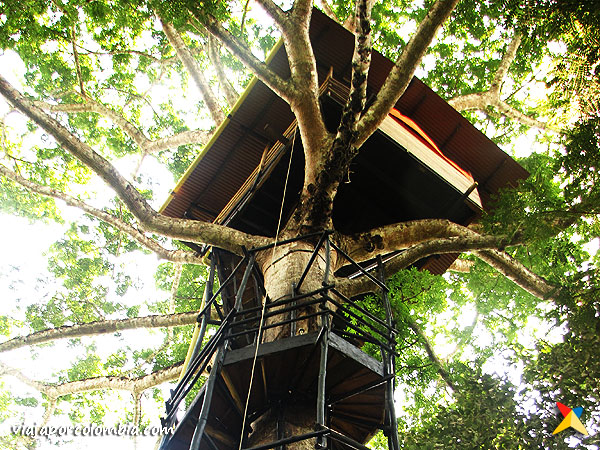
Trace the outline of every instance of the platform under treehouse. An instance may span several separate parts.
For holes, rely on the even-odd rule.
[[[283,448],[302,440],[324,449],[366,449],[365,444],[380,429],[387,435],[390,449],[399,449],[393,400],[394,385],[395,329],[385,283],[384,264],[394,253],[358,264],[331,240],[330,230],[288,240],[287,244],[297,245],[307,254],[305,267],[298,279],[288,280],[291,294],[274,300],[266,295],[263,276],[255,257],[273,246],[247,250],[243,257],[219,249],[194,247],[201,252],[210,252],[211,268],[199,317],[198,336],[185,372],[169,399],[164,424],[177,429],[163,440],[161,449],[210,449],[214,450]],[[416,77],[376,132],[364,143],[333,203],[333,221],[336,231],[351,235],[379,226],[416,219],[444,218],[465,226],[479,216],[500,188],[514,185],[528,173]],[[297,204],[303,184],[304,166],[302,143],[289,105],[255,78],[160,210],[165,215],[218,223],[253,234],[275,237],[278,224],[287,220]],[[313,10],[310,33],[319,73],[321,106],[327,128],[335,132],[347,97],[355,36],[317,10]],[[373,307],[346,297],[331,283],[333,251],[338,259],[336,276],[369,277],[381,302]],[[377,94],[393,64],[374,51],[368,81],[368,101]],[[458,255],[446,254],[422,259],[416,265],[438,275],[445,272]],[[268,66],[284,78],[289,71],[285,50],[278,44],[268,59]],[[314,423],[313,431],[294,432],[294,420]],[[306,289],[307,273],[319,272],[320,284]],[[201,386],[187,409],[183,400]],[[258,423],[269,420],[274,425],[268,431]],[[308,410],[315,412],[311,417],[296,417]]]

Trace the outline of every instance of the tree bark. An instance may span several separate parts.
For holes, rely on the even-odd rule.
[[[284,80],[272,71],[266,64],[255,57],[250,49],[222,26],[216,18],[212,17],[207,17],[203,20],[199,19],[210,33],[218,39],[221,43],[262,81],[281,97],[289,103],[292,91],[292,85],[288,80]]]
[[[437,0],[431,7],[426,16],[421,22],[399,57],[379,92],[373,105],[368,109],[359,122],[357,129],[358,134],[355,144],[358,148],[374,133],[408,86],[416,69],[419,65],[433,39],[442,25],[448,18],[459,0]]]
[[[210,34],[208,34],[208,43],[207,43],[209,58],[217,73],[219,84],[222,88],[230,108],[237,102],[239,95],[229,81],[222,63],[219,51],[215,38]]]
[[[505,101],[501,100],[501,88],[507,76],[509,68],[516,56],[519,47],[521,43],[521,36],[516,33],[508,46],[500,62],[489,89],[487,91],[467,94],[450,99],[448,103],[458,111],[473,110],[485,111],[490,107],[494,107],[502,114],[516,121],[531,127],[536,127],[542,130],[547,129],[547,124],[525,114],[510,105]]]
[[[460,273],[469,273],[474,263],[474,261],[463,259],[458,258],[449,266],[448,271]]]
[[[160,258],[173,262],[195,264],[204,264],[203,259],[195,254],[194,252],[182,250],[170,250],[163,247],[155,240],[147,236],[140,230],[111,214],[93,207],[67,194],[46,186],[42,186],[25,179],[11,170],[0,164],[0,173],[31,191],[41,195],[61,200],[70,206],[75,207],[111,225],[120,231],[126,234],[148,249],[152,251]]]
[[[316,164],[315,169],[306,170],[301,208],[296,212],[293,220],[297,223],[306,223],[310,225],[304,228],[303,232],[308,233],[319,230],[333,228],[331,220],[334,199],[339,185],[347,171],[352,160],[358,153],[358,148],[353,144],[356,137],[356,126],[364,109],[366,100],[367,80],[371,59],[372,48],[371,35],[371,0],[358,0],[356,4],[356,9],[355,13],[357,26],[352,64],[352,72],[349,96],[343,109],[341,118],[336,135],[331,144],[331,148],[327,153],[316,147],[306,146],[303,133],[303,143],[305,152]],[[315,133],[313,145],[321,141],[328,135],[325,130]],[[294,228],[301,228],[295,223]],[[328,138],[327,146],[332,139]]]
[[[96,113],[110,120],[122,130],[142,149],[150,142],[144,133],[122,115],[98,101],[86,96],[83,103],[75,103],[71,104],[61,103],[53,104],[36,100],[34,104],[38,107],[44,110],[54,112],[79,113],[91,112]]]
[[[42,110],[53,112],[78,113],[91,112],[99,114],[109,119],[131,138],[139,148],[142,154],[146,154],[157,153],[161,151],[178,147],[182,145],[188,145],[193,144],[204,145],[211,134],[211,130],[203,130],[199,129],[180,132],[174,135],[161,138],[155,140],[151,140],[140,130],[123,116],[110,108],[87,96],[85,103],[79,103],[69,104],[61,103],[53,104],[36,100],[34,104]]]
[[[453,237],[473,238],[483,245],[483,240],[487,240],[488,248],[501,248],[515,243],[518,236],[510,239],[505,236],[484,236],[466,227],[445,219],[424,219],[397,223],[375,228],[367,232],[348,235],[335,234],[334,238],[340,247],[354,259],[359,262],[370,259],[378,255],[397,250],[406,249],[422,243],[436,239],[443,239]]]
[[[71,395],[90,391],[107,389],[122,390],[133,392],[140,392],[163,383],[176,379],[181,371],[181,362],[169,367],[150,374],[134,378],[114,376],[110,376],[91,378],[58,384],[45,383],[32,379],[17,369],[8,366],[0,362],[0,376],[12,376],[25,384],[50,397],[56,399],[66,395]]]
[[[249,235],[231,228],[210,223],[183,219],[168,218],[157,213],[148,203],[136,188],[119,173],[112,164],[96,152],[88,145],[79,140],[57,121],[36,106],[10,85],[6,79],[0,76],[0,93],[17,108],[55,138],[65,149],[100,176],[115,191],[130,211],[138,220],[142,228],[149,232],[153,232],[169,237],[186,241],[214,245],[237,254],[243,254],[242,245],[249,248],[268,244],[270,240],[264,237]]]
[[[275,247],[274,249],[261,252],[257,255],[257,262],[264,277],[264,284],[268,297],[271,302],[290,298],[294,295],[312,292],[321,288],[325,274],[325,249],[322,248],[298,290],[296,285],[299,281],[302,274],[307,266],[314,249],[314,244],[298,241],[290,244]],[[296,335],[305,334],[317,330],[322,322],[316,317],[300,320],[293,326]],[[263,342],[269,342],[293,335],[291,325],[286,325],[280,327],[272,328],[265,330]],[[299,318],[319,311],[319,304],[303,307],[297,313]],[[265,324],[279,322],[288,318],[289,312],[286,316],[278,315],[268,319]],[[335,267],[336,255],[332,251],[332,263],[331,267]]]
[[[336,22],[341,23],[339,19],[327,1],[328,0],[319,0],[319,3],[323,12],[330,18]]]
[[[219,104],[218,100],[214,94],[198,63],[174,26],[160,19],[166,36],[176,52],[180,60],[194,81],[196,86],[199,90],[210,113],[213,120],[217,126],[223,122],[225,115]]]
[[[487,250],[475,252],[476,256],[485,262],[519,286],[531,294],[543,300],[558,300],[562,291],[561,287],[550,283],[542,277],[534,273],[521,263],[505,253],[494,250]]]
[[[196,322],[198,314],[197,310],[191,312],[162,315],[155,315],[125,319],[105,320],[48,329],[36,332],[29,335],[14,338],[0,344],[0,353],[9,351],[28,346],[46,343],[54,340],[112,333],[120,331],[144,328],[174,327],[192,324]]]

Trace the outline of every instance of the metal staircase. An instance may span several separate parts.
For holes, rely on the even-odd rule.
[[[205,305],[198,315],[200,334],[185,373],[167,401],[163,426],[176,428],[174,433],[163,438],[161,450],[200,449],[223,450],[244,450],[282,449],[294,442],[313,439],[315,448],[339,450],[368,448],[364,445],[380,429],[387,435],[390,450],[398,450],[397,428],[393,402],[394,384],[395,332],[381,258],[375,265],[377,276],[372,275],[331,242],[328,232],[279,242],[277,246],[299,240],[316,242],[312,255],[301,277],[295,284],[294,296],[274,302],[266,296],[261,275],[255,264],[255,252],[266,250],[268,246],[247,251],[241,258],[219,249],[212,249],[210,273],[205,290]],[[345,298],[329,280],[329,254],[333,249],[355,267],[357,275],[369,277],[379,289],[381,302],[368,308],[355,299]],[[327,265],[321,288],[307,293],[297,294],[321,249],[325,250]],[[266,413],[274,417],[275,429],[273,442],[252,446],[248,444],[254,422]],[[295,434],[285,430],[284,424],[292,419],[298,407],[306,409],[314,408],[314,431]],[[287,336],[270,342],[262,342],[262,332],[273,327],[285,328]],[[307,334],[296,327],[299,321],[313,320],[313,326]],[[200,389],[185,411],[184,399],[200,385]],[[218,289],[213,293],[216,272],[221,280]]]

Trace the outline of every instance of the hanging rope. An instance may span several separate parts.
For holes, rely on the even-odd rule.
[[[244,434],[247,414],[255,370],[258,353],[264,322],[264,318],[266,307],[266,302],[267,296],[265,293],[262,304],[261,314],[252,365],[249,386],[243,416],[241,433],[240,437],[238,450],[242,450],[242,445]],[[274,261],[275,251],[276,248],[280,230],[285,199],[291,166],[295,142],[297,128],[296,128],[293,135],[289,161],[285,180],[282,200],[279,215],[276,232],[273,248],[272,247],[271,261],[270,265],[272,265]]]

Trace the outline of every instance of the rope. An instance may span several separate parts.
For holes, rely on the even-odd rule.
[[[244,435],[247,414],[255,370],[258,353],[264,321],[264,317],[266,308],[266,303],[267,295],[265,295],[262,304],[261,314],[252,366],[249,387],[245,405],[242,423],[242,427],[238,450],[242,450],[242,443]],[[292,161],[296,135],[297,128],[296,128],[293,135],[289,161],[285,180],[282,200],[279,215],[275,238],[274,244],[272,248],[271,260],[270,267],[274,262],[275,250],[277,245],[281,224],[284,204]]]

